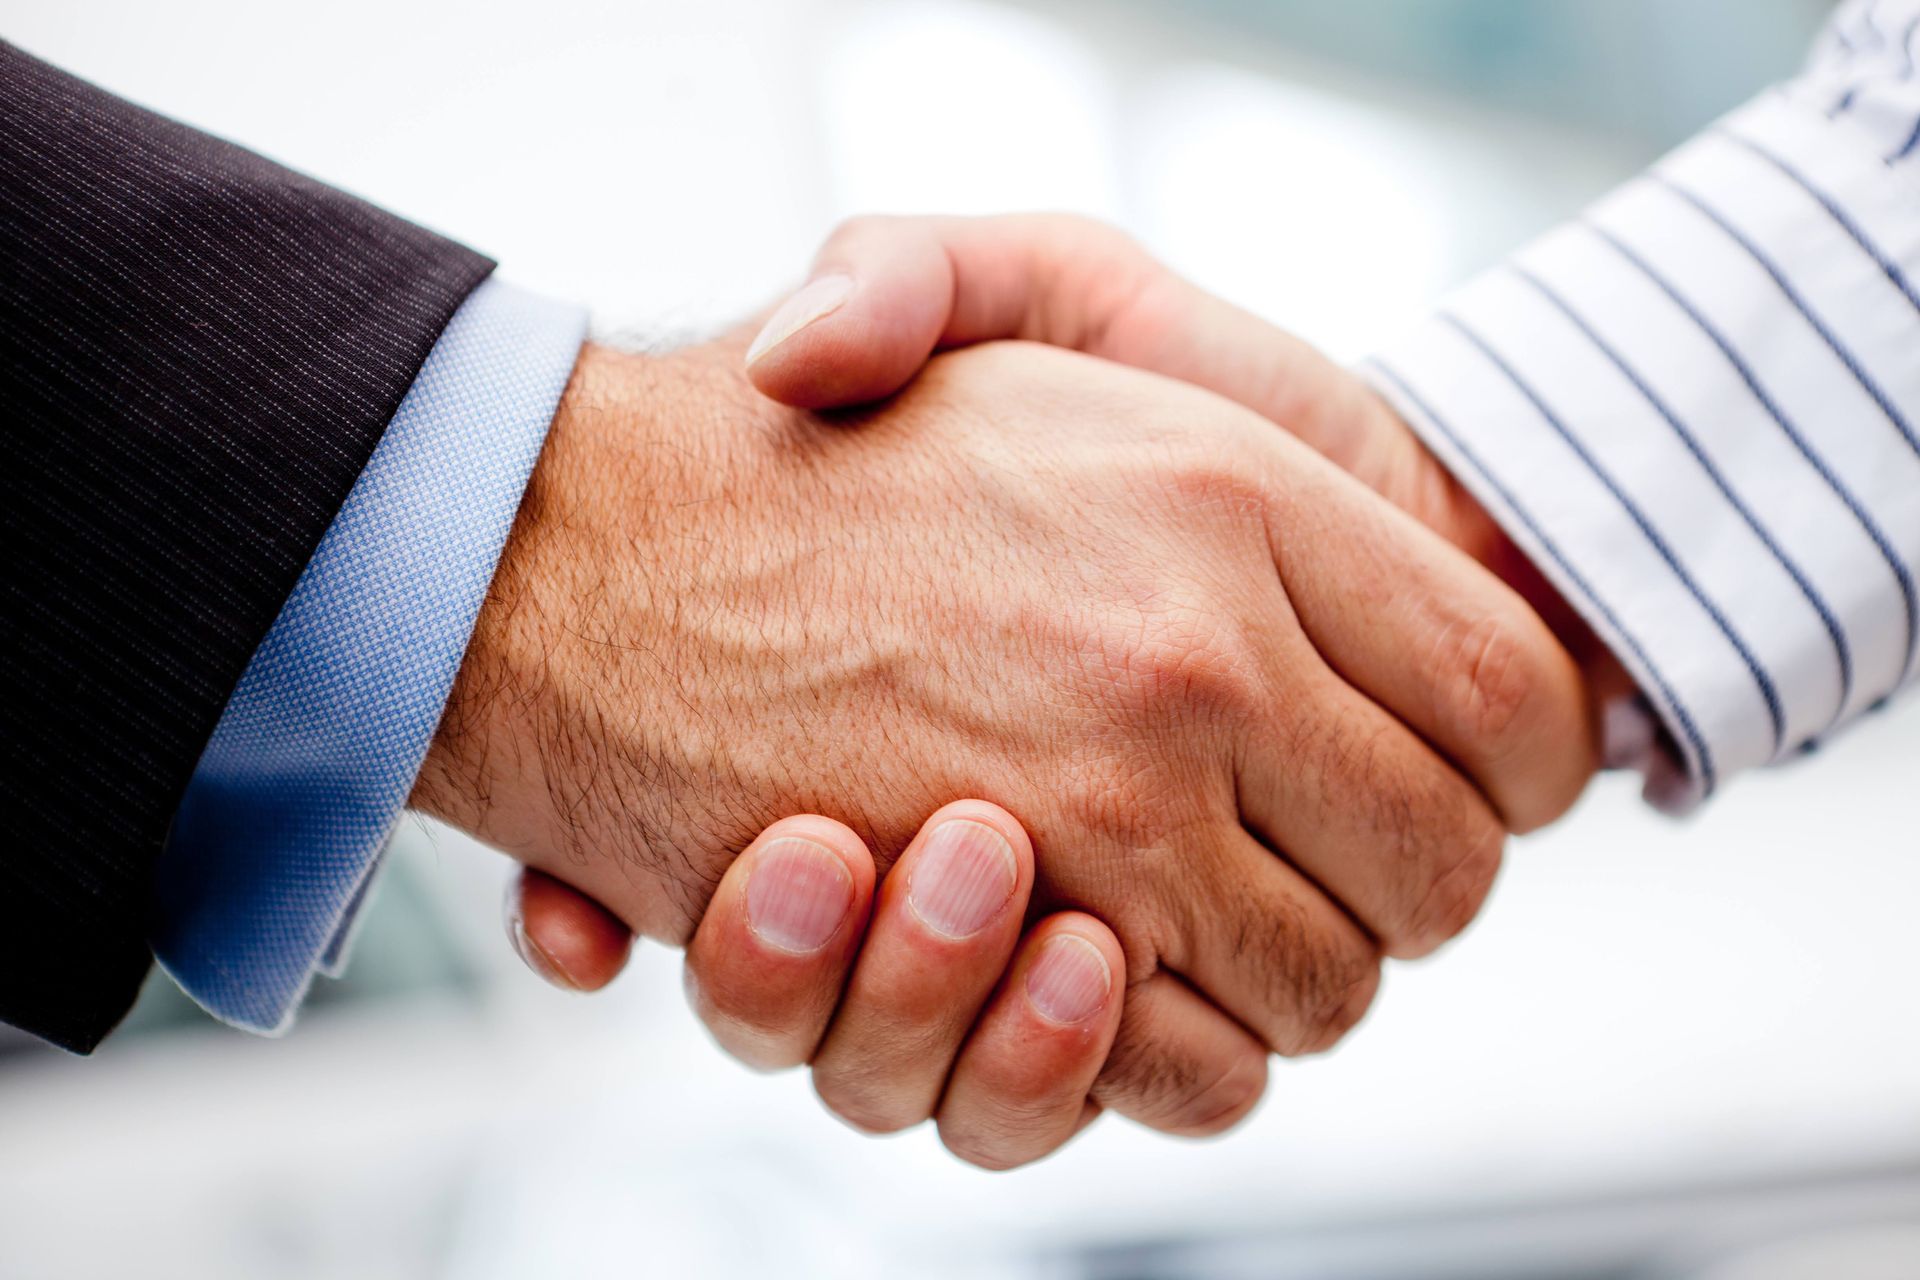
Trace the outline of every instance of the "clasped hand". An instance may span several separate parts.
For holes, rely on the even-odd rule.
[[[535,958],[572,986],[596,987],[620,966],[628,930],[687,945],[694,1003],[725,1048],[763,1068],[807,1063],[828,1106],[862,1128],[890,1131],[935,1116],[951,1148],[999,1168],[1045,1155],[1105,1108],[1173,1133],[1212,1133],[1244,1116],[1264,1089],[1266,1057],[1330,1047],[1369,1007],[1384,957],[1420,957],[1460,932],[1487,896],[1507,834],[1545,824],[1569,807],[1596,765],[1584,641],[1496,530],[1366,386],[1289,337],[1192,289],[1107,230],[1064,219],[867,221],[844,228],[750,355],[739,337],[655,359],[588,347],[553,427],[414,801],[531,867],[517,918]],[[881,403],[823,418],[804,408]]]

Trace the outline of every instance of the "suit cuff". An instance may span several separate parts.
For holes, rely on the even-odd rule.
[[[585,334],[585,312],[489,279],[471,294],[451,319],[236,689],[194,773],[158,866],[152,938],[155,955],[184,991],[216,1017],[245,1029],[273,1033],[288,1026],[315,973],[338,967],[353,920],[430,744],[523,493]]]

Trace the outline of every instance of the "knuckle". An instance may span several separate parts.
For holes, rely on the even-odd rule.
[[[1283,1057],[1297,1057],[1325,1051],[1338,1042],[1363,1016],[1378,989],[1380,970],[1378,955],[1356,939],[1344,937],[1331,930],[1302,929],[1294,933],[1291,946],[1274,950],[1272,1006],[1277,1024],[1268,1046]]]
[[[1191,436],[1164,443],[1165,471],[1161,486],[1165,498],[1190,520],[1195,511],[1216,513],[1238,520],[1261,520],[1269,506],[1270,490],[1260,471],[1249,464],[1250,451],[1222,446],[1227,442],[1215,435]]]
[[[1463,930],[1479,911],[1497,875],[1504,851],[1505,831],[1497,816],[1473,787],[1444,764],[1423,753],[1411,756],[1388,743],[1399,736],[1398,728],[1339,745],[1329,769],[1328,803],[1344,802],[1366,816],[1361,833],[1380,853],[1382,889],[1363,919],[1389,954],[1402,959],[1425,955]]]
[[[1336,1046],[1359,1023],[1371,1006],[1380,986],[1381,968],[1376,960],[1349,969],[1342,981],[1328,982],[1308,1018],[1304,1037],[1299,1047],[1283,1056],[1300,1056],[1325,1052]]]
[[[1208,1136],[1224,1131],[1245,1116],[1266,1090],[1267,1058],[1254,1040],[1236,1036],[1234,1046],[1199,1055],[1173,1042],[1133,1033],[1124,1026],[1097,1078],[1092,1096],[1103,1106],[1158,1131],[1185,1136]]]
[[[1172,1099],[1164,1127],[1171,1132],[1192,1136],[1213,1136],[1231,1128],[1249,1113],[1265,1091],[1267,1072],[1265,1058],[1253,1052],[1235,1056],[1230,1064],[1211,1074],[1195,1078],[1190,1087]]]
[[[1132,723],[1205,722],[1247,715],[1265,695],[1265,681],[1250,643],[1231,629],[1226,612],[1193,598],[1193,592],[1169,588],[1152,590],[1150,603],[1115,612],[1103,620],[1086,674],[1107,699],[1117,703],[1122,717]]]
[[[1272,1052],[1284,1057],[1303,1056],[1328,1049],[1356,1024],[1369,1006],[1380,981],[1380,952],[1368,937],[1341,917],[1320,918],[1308,901],[1290,895],[1239,904],[1236,931],[1231,940],[1231,956],[1241,972],[1260,986],[1249,989],[1259,1016],[1250,1025]]]
[[[1462,933],[1477,915],[1489,895],[1503,860],[1506,832],[1489,816],[1484,817],[1457,842],[1423,893],[1412,919],[1413,944],[1422,949],[1410,955],[1423,954]]]
[[[1440,639],[1438,658],[1443,710],[1462,739],[1478,744],[1495,758],[1510,753],[1545,680],[1534,648],[1522,639],[1519,626],[1505,617],[1490,614],[1448,627]]]

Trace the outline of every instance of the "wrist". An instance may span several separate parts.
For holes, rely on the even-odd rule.
[[[673,600],[675,545],[669,514],[694,497],[703,442],[681,425],[715,415],[687,374],[700,353],[653,360],[588,345],[556,414],[410,801],[412,806],[596,897],[615,910],[636,933],[677,941],[689,935],[718,870],[694,865],[676,851],[685,846],[665,780],[674,773],[668,741],[679,729],[670,713],[672,673],[661,669],[655,682],[637,678],[633,652],[664,653],[668,646],[658,622]]]

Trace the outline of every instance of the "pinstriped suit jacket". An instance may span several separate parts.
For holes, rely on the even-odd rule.
[[[151,871],[188,778],[230,694],[450,316],[493,265],[475,253],[259,157],[113,98],[0,41],[0,416],[6,431],[0,498],[6,552],[0,631],[0,807],[0,1018],[74,1050],[89,1051],[126,1012],[151,961],[145,941]]]

